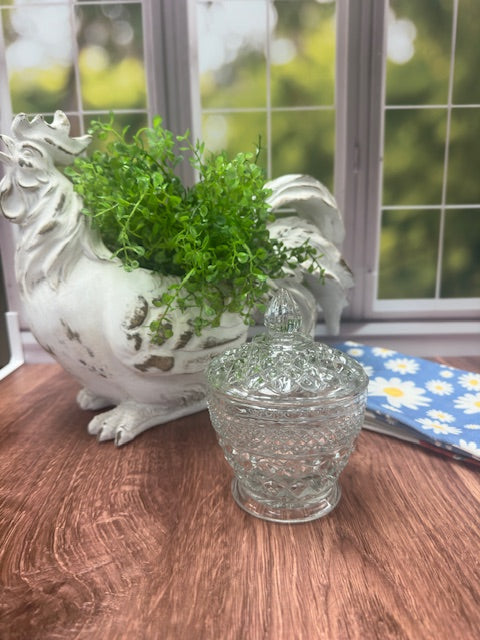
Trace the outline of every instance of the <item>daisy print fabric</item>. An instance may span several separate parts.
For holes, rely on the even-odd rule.
[[[480,461],[480,373],[469,372],[416,357],[411,357],[389,349],[368,346],[348,341],[334,346],[353,357],[361,363],[370,379],[368,389],[367,410],[385,423],[414,430],[420,442],[442,448],[461,457],[468,457]]]

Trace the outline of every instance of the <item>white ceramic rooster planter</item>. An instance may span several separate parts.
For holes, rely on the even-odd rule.
[[[205,329],[199,337],[191,330],[191,315],[177,311],[173,319],[173,335],[160,346],[150,341],[151,306],[149,302],[176,280],[173,276],[161,276],[144,269],[126,271],[118,259],[114,258],[81,212],[82,204],[71,183],[55,165],[69,165],[89,144],[90,136],[70,137],[70,124],[64,112],[57,111],[51,124],[38,115],[30,120],[23,114],[16,116],[12,124],[12,137],[0,136],[6,150],[0,156],[6,172],[0,186],[0,207],[5,217],[21,227],[16,257],[17,280],[32,332],[38,341],[83,387],[76,398],[81,408],[95,410],[114,406],[110,410],[97,414],[89,423],[88,430],[102,441],[111,439],[120,446],[150,427],[206,408],[204,370],[211,356],[246,341],[247,329],[239,315],[224,313],[220,327]],[[353,284],[350,272],[342,260],[337,247],[343,239],[343,224],[332,197],[322,185],[309,176],[286,176],[268,184],[273,191],[270,201],[272,209],[287,206],[298,211],[294,217],[279,219],[272,224],[271,233],[291,245],[301,244],[307,235],[323,255],[322,264],[325,268],[325,283],[301,270],[279,284],[289,287],[306,309],[318,304],[323,308],[327,327],[332,334],[337,332],[341,312],[346,303],[346,292]]]

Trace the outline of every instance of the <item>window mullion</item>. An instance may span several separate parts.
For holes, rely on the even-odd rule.
[[[347,231],[343,252],[354,273],[355,287],[351,293],[349,306],[345,312],[345,317],[360,319],[368,317],[371,312],[375,296],[381,184],[381,164],[383,129],[385,21],[386,0],[366,0],[360,3],[355,0],[337,0],[338,10],[336,122],[337,139],[335,173],[335,194],[344,218]]]
[[[448,171],[450,140],[453,97],[453,88],[455,61],[456,37],[458,14],[458,0],[453,0],[453,7],[452,34],[449,75],[447,106],[446,137],[443,173],[441,206],[439,232],[438,251],[436,272],[435,297],[437,299],[441,298],[442,270],[443,261],[446,211]]]
[[[177,134],[182,134],[189,128],[194,138],[200,130],[199,120],[200,108],[198,82],[198,59],[196,41],[195,16],[195,2],[191,0],[145,0],[143,21],[148,90],[149,116],[161,115],[165,126]],[[179,169],[182,179],[188,183],[193,181],[194,176],[193,169],[185,162]]]

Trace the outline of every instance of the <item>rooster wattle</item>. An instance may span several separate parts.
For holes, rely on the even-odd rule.
[[[38,341],[83,387],[76,399],[83,409],[113,408],[92,418],[87,429],[101,440],[113,439],[117,445],[124,444],[149,427],[204,409],[206,405],[204,369],[211,357],[246,340],[247,328],[239,315],[224,312],[219,327],[204,329],[199,337],[192,329],[193,310],[172,311],[173,335],[160,344],[151,343],[149,324],[159,311],[149,303],[179,279],[173,276],[160,275],[142,268],[126,272],[119,259],[114,258],[82,213],[82,202],[71,183],[55,165],[69,165],[89,144],[90,136],[70,137],[70,124],[64,112],[57,111],[51,124],[38,115],[31,120],[21,113],[12,123],[12,137],[0,136],[6,150],[0,156],[6,172],[0,186],[0,207],[5,217],[20,227],[16,258],[16,271],[19,290],[25,306],[31,331]],[[294,246],[308,237],[324,256],[325,281],[322,285],[317,273],[307,274],[307,265],[300,265],[285,279],[273,285],[289,287],[303,307],[306,318],[319,305],[323,308],[327,327],[333,334],[337,331],[341,311],[346,303],[346,291],[353,284],[349,270],[343,262],[337,247],[343,237],[343,223],[332,197],[321,184],[307,176],[286,176],[269,184],[272,191],[270,202],[272,209],[287,206],[297,213],[276,220],[271,226],[272,235]]]

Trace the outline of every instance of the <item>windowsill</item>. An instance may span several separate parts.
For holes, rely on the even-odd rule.
[[[326,337],[323,325],[317,325],[316,338],[331,343],[336,341],[349,340],[370,345],[376,345],[421,357],[480,355],[480,321],[403,321],[363,322],[342,322],[340,337]]]
[[[434,321],[412,322],[346,322],[341,324],[341,332],[339,336],[328,336],[322,323],[317,325],[315,333],[315,339],[329,343],[333,343],[348,340],[371,345],[376,345],[392,349],[415,356],[425,357],[444,356],[475,356],[480,355],[480,321]],[[25,363],[42,363],[53,362],[52,358],[40,347],[30,332],[24,330],[21,334]],[[260,329],[256,327],[251,330],[252,335],[259,333]]]

